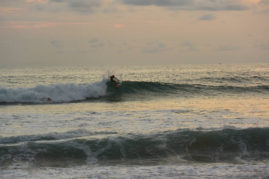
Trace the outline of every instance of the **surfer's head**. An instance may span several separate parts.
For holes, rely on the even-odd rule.
[[[113,75],[110,76],[110,81],[112,82],[116,82],[114,80],[115,76]]]

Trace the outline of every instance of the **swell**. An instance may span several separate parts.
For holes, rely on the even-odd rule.
[[[229,83],[246,84],[255,84],[259,83],[261,84],[265,84],[269,82],[269,76],[255,75],[241,76],[243,75],[236,76],[235,74],[234,76],[230,75],[232,76],[216,77],[205,77],[197,79],[199,81],[220,83]]]
[[[130,81],[123,81],[119,88],[115,89],[109,82],[108,84],[107,91],[107,95],[101,99],[112,100],[119,100],[117,101],[127,100],[148,99],[156,97],[163,97],[167,96],[178,97],[187,97],[208,96],[229,95],[248,94],[252,93],[253,94],[269,94],[269,85],[240,86],[232,85],[216,85],[194,84],[180,84],[170,83],[152,82]]]
[[[163,93],[170,92],[183,93],[187,92],[192,93],[202,93],[207,91],[212,92],[212,91],[221,92],[233,93],[234,92],[269,92],[269,85],[259,85],[249,86],[221,85],[216,85],[194,84],[181,84],[169,83],[151,82],[129,81],[123,81],[119,89],[116,89],[119,91],[123,93],[129,93],[150,92]]]
[[[19,140],[17,144],[11,139],[1,139],[2,143],[0,146],[0,166],[7,165],[18,162],[29,162],[38,165],[46,165],[50,166],[59,165],[71,165],[93,163],[123,163],[121,162],[132,163],[133,161],[144,162],[149,161],[154,163],[164,161],[168,162],[173,159],[177,162],[187,161],[200,162],[234,162],[239,158],[242,160],[269,160],[269,128],[250,128],[248,129],[228,129],[212,131],[200,131],[180,130],[164,132],[156,134],[140,135],[130,134],[122,136],[117,134],[112,136],[94,137],[90,134],[89,138],[77,138],[77,134],[68,138],[64,137],[65,140],[59,140],[63,137],[56,136],[57,140],[38,140],[32,141],[30,136],[28,142],[25,137],[22,144]],[[9,142],[6,140],[12,140]]]
[[[6,88],[0,88],[0,104],[4,105],[7,104],[47,104],[77,102],[93,100],[104,101],[115,101],[144,99],[146,97],[167,96],[171,95],[177,97],[192,97],[197,95],[203,96],[207,96],[227,94],[253,93],[260,94],[269,94],[269,85],[235,86],[237,85],[216,85],[194,84],[182,84],[168,83],[154,82],[132,81],[123,81],[119,88],[114,88],[113,84],[104,79],[102,81],[90,84],[60,84],[45,86],[37,86],[33,88],[20,88],[16,89]]]

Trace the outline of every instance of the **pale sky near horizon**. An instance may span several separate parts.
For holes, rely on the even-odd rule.
[[[70,65],[128,65],[161,64],[240,63],[269,63],[269,0],[0,0],[0,67],[19,66]]]

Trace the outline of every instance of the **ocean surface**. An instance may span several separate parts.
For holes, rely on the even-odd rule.
[[[219,64],[213,65],[142,66],[100,67],[57,67],[0,69],[0,178],[123,178],[226,178],[269,178],[269,64],[247,65],[230,65]],[[108,79],[109,74],[115,74],[121,81],[120,88],[115,88]]]

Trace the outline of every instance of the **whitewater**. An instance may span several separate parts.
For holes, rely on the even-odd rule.
[[[0,176],[4,178],[265,178],[269,177],[269,64],[229,65],[219,64],[213,65],[144,66],[100,67],[57,67],[0,69]],[[115,88],[109,79],[112,68],[116,76],[121,80],[120,88]]]

